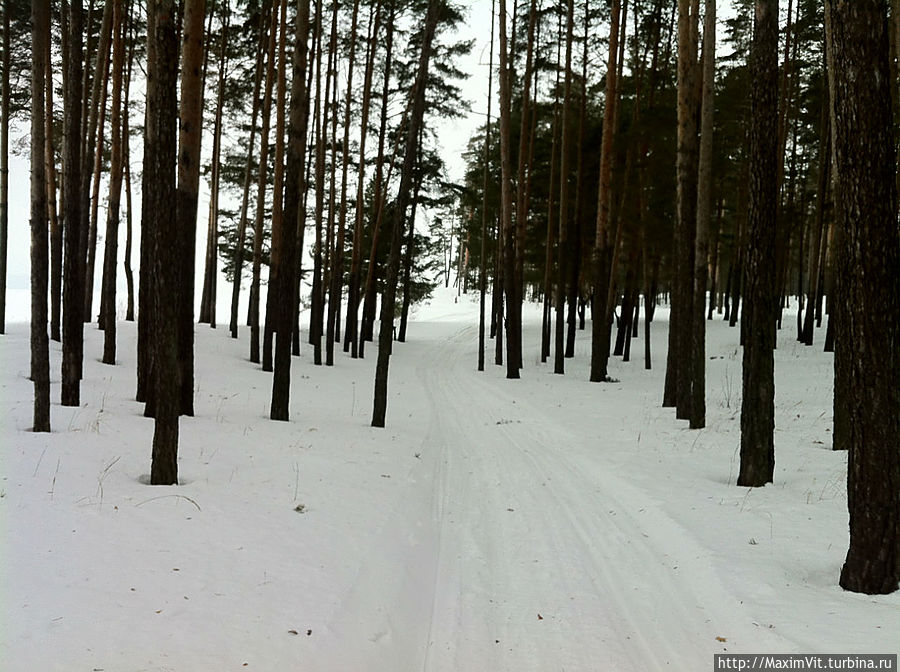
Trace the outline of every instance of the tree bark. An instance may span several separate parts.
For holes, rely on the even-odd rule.
[[[570,138],[572,121],[570,109],[572,105],[572,50],[574,26],[574,0],[568,0],[566,7],[566,37],[563,102],[561,116],[559,195],[559,209],[556,282],[554,297],[555,313],[554,354],[554,374],[565,374],[565,316],[567,268],[570,253],[568,236],[569,222],[569,185],[571,169],[571,142]],[[612,22],[617,20],[618,5],[614,3]],[[615,50],[614,42],[610,47],[611,51]]]
[[[268,165],[269,135],[273,89],[275,78],[275,66],[278,17],[277,7],[273,1],[270,20],[267,51],[267,61],[264,92],[262,103],[262,126],[260,136],[260,150],[257,189],[257,199],[254,228],[253,265],[250,302],[250,362],[260,363],[260,305],[262,246],[264,231],[265,197]]]
[[[150,260],[154,281],[150,291],[150,309],[153,313],[152,365],[151,382],[155,386],[154,403],[154,430],[150,481],[152,485],[172,485],[178,482],[177,458],[179,431],[180,384],[178,310],[181,292],[178,269],[165,251],[179,239],[178,231],[176,190],[177,136],[177,83],[178,43],[176,35],[175,0],[159,0],[149,5],[152,17],[148,23],[148,42],[152,42],[147,68],[147,136],[153,139],[154,152],[150,156],[152,162],[145,165],[145,170],[150,173],[144,197],[148,202],[148,212],[153,214],[144,221],[150,227],[154,242]]]
[[[53,99],[54,87],[52,73],[51,48],[52,39],[46,41],[45,58],[46,71],[45,78],[45,144],[44,152],[47,175],[47,195],[50,237],[50,264],[49,268],[50,282],[50,339],[56,341],[61,341],[62,260],[62,232],[57,203],[57,179],[54,144],[54,110]],[[2,325],[2,317],[0,317],[0,325]]]
[[[219,230],[218,225],[220,181],[221,177],[220,163],[226,78],[227,60],[227,50],[230,22],[230,9],[226,3],[222,8],[224,16],[222,21],[216,106],[213,135],[213,150],[211,162],[210,197],[203,284],[201,292],[201,301],[199,322],[209,324],[211,328],[216,328],[216,310],[218,267],[218,246]],[[242,264],[235,267],[239,279]]]
[[[86,256],[84,263],[84,304],[83,321],[91,322],[97,235],[97,208],[99,200],[99,185],[105,121],[106,102],[111,42],[112,12],[113,0],[105,0],[104,9],[96,55],[88,119],[88,129],[82,157],[82,219],[82,248]]]
[[[80,406],[81,363],[83,354],[84,252],[81,242],[82,214],[82,130],[82,50],[83,14],[81,0],[71,0],[69,10],[67,38],[68,53],[64,63],[67,70],[67,81],[64,99],[65,139],[63,162],[64,168],[64,195],[65,227],[64,254],[62,373],[61,405],[66,406]]]
[[[283,211],[284,185],[286,83],[286,51],[287,9],[286,0],[279,0],[275,9],[280,8],[277,66],[277,85],[275,105],[276,111],[276,120],[271,229],[269,273],[263,339],[262,371],[273,372],[273,340],[277,317],[276,299],[280,282],[277,276],[282,267],[280,262],[282,234],[284,227]]]
[[[252,175],[252,159],[259,112],[259,94],[263,77],[264,56],[266,52],[268,16],[270,2],[265,0],[260,15],[260,36],[257,48],[253,94],[253,106],[247,156],[245,167],[243,192],[238,229],[238,241],[236,246],[233,265],[234,269],[234,275],[232,283],[232,295],[230,311],[230,331],[232,338],[238,338],[238,311],[240,290],[244,263],[245,247],[249,198]]]
[[[612,194],[613,135],[614,137],[617,97],[617,68],[619,29],[621,5],[620,0],[613,0],[610,20],[609,47],[606,81],[605,109],[603,118],[597,212],[594,247],[592,254],[593,276],[593,308],[590,382],[602,382],[608,380],[607,366],[609,350],[609,318],[611,311],[607,301],[610,283],[610,269],[609,258],[611,254],[610,215]]]
[[[483,151],[482,206],[479,293],[479,345],[477,371],[484,371],[485,357],[485,335],[486,285],[486,244],[488,216],[487,212],[489,180],[491,114],[492,102],[493,60],[494,51],[495,1],[491,2],[491,34],[489,52],[488,101],[485,128],[485,137]]]
[[[371,28],[367,48],[361,115],[355,218],[352,247],[350,272],[348,282],[348,301],[344,337],[344,352],[350,351],[353,360],[359,357],[359,321],[362,243],[362,235],[365,219],[365,183],[366,163],[365,156],[373,74],[378,38],[381,23],[382,1],[378,0],[374,12],[374,26]]]
[[[510,55],[507,38],[507,23],[506,0],[499,0],[499,85],[501,168],[501,226],[504,250],[504,291],[506,298],[506,351],[507,379],[516,379],[520,377],[519,370],[521,307],[515,283],[516,234],[513,219],[513,196],[511,152],[511,99],[512,75],[509,60]]]
[[[376,266],[375,262],[380,233],[386,193],[386,184],[390,182],[390,167],[387,180],[384,179],[384,148],[386,135],[388,103],[391,67],[393,60],[393,43],[395,12],[396,7],[394,2],[390,2],[390,10],[388,19],[385,50],[385,68],[382,88],[379,133],[379,143],[373,187],[375,202],[375,221],[372,227],[369,260],[364,295],[364,302],[359,340],[359,358],[364,356],[365,341],[372,341],[376,299],[375,288]]]
[[[205,38],[204,27],[206,0],[185,0],[184,19],[182,39],[181,86],[179,121],[178,176],[176,196],[176,257],[179,261],[178,286],[178,356],[180,371],[180,411],[182,415],[194,416],[193,398],[194,366],[193,350],[195,266],[196,237],[202,129],[202,68]]]
[[[696,214],[695,259],[693,283],[692,347],[691,374],[690,429],[698,429],[705,427],[706,419],[705,380],[706,364],[705,345],[706,311],[708,276],[708,233],[712,216],[714,105],[716,36],[716,9],[715,0],[706,0],[703,35],[702,78],[702,104],[700,125],[699,165]]]
[[[859,0],[853,3],[826,2],[831,21],[834,84],[833,119],[840,234],[838,242],[836,305],[842,306],[835,328],[835,390],[841,387],[851,392],[835,398],[835,415],[838,403],[846,404],[846,432],[848,447],[848,496],[850,544],[839,583],[846,590],[870,594],[892,593],[900,588],[900,398],[900,288],[897,271],[900,266],[900,231],[897,224],[896,154],[892,129],[892,81],[889,75],[888,19],[885,4],[877,0]]]
[[[130,42],[127,69],[125,78],[123,95],[122,132],[124,174],[126,201],[126,240],[124,258],[124,268],[127,291],[126,321],[134,321],[134,287],[133,272],[131,262],[132,240],[132,210],[130,158],[130,125],[129,121],[130,107],[129,103],[130,85],[134,54],[135,39],[134,34],[134,20],[131,13],[134,9],[129,9],[128,20]]]
[[[359,0],[354,0],[353,5],[350,34],[350,48],[347,65],[344,119],[344,131],[342,145],[342,162],[340,204],[337,233],[334,247],[330,288],[329,289],[329,310],[327,319],[326,356],[326,365],[333,365],[334,357],[334,347],[338,325],[343,282],[343,262],[346,231],[347,185],[349,168],[350,148],[351,105],[353,97],[353,76],[355,63],[359,6]],[[369,122],[363,115],[362,126]]]
[[[809,246],[808,273],[808,289],[806,311],[804,317],[802,336],[801,340],[805,345],[812,346],[814,338],[814,319],[820,293],[820,249],[823,242],[825,230],[825,211],[829,189],[831,157],[831,140],[828,87],[824,87],[824,98],[820,121],[819,150],[815,218],[812,228]]]
[[[737,485],[755,487],[772,482],[774,469],[774,359],[777,289],[772,271],[775,267],[777,188],[777,132],[778,116],[777,101],[778,79],[777,51],[778,39],[778,0],[755,0],[756,19],[751,50],[751,117],[750,182],[747,255],[744,266],[744,306],[742,320],[745,337],[743,360],[743,387],[741,417],[741,463]]]
[[[0,122],[0,334],[5,334],[6,299],[7,279],[8,247],[8,217],[9,189],[8,185],[9,165],[9,125],[10,103],[10,17],[12,0],[4,0],[2,37],[3,49],[2,76],[2,93],[0,93],[0,104],[2,115]]]
[[[375,388],[372,423],[372,427],[384,427],[387,407],[387,390],[389,359],[391,352],[395,297],[405,217],[417,154],[417,144],[425,110],[429,63],[432,53],[432,46],[437,24],[444,5],[444,0],[429,0],[428,9],[415,83],[411,93],[412,107],[406,137],[406,146],[394,214],[390,256],[382,300],[379,336],[379,349],[376,367]]]
[[[697,56],[699,0],[678,0],[678,130],[677,171],[677,213],[673,243],[673,258],[675,262],[664,405],[669,405],[674,401],[677,419],[690,419],[691,388],[693,368],[693,286],[695,258],[695,235],[697,218],[698,104],[699,85]]]
[[[294,313],[297,303],[297,283],[292,271],[296,267],[298,219],[306,215],[300,211],[301,197],[305,189],[305,167],[308,106],[308,93],[306,89],[307,41],[309,30],[309,0],[302,0],[299,4],[295,20],[295,33],[292,66],[292,77],[288,133],[286,180],[283,217],[282,248],[278,263],[282,266],[275,275],[279,287],[271,289],[278,294],[276,334],[272,396],[270,416],[273,420],[289,420],[291,350],[291,341]]]
[[[124,59],[125,54],[123,29],[122,4],[119,0],[114,2],[112,23],[113,43],[111,133],[111,154],[110,179],[102,281],[102,300],[104,336],[103,363],[113,365],[116,361],[116,278],[120,200],[123,175],[122,125],[121,121]]]
[[[33,411],[33,432],[50,432],[50,388],[48,318],[48,228],[47,187],[44,152],[45,148],[45,130],[44,125],[45,105],[46,47],[50,38],[50,0],[31,0],[32,41],[31,80],[31,330],[31,376],[34,388]]]

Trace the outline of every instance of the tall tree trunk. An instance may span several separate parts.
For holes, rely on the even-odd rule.
[[[316,149],[315,184],[316,199],[315,210],[315,241],[313,249],[313,272],[310,314],[309,341],[313,348],[314,365],[322,365],[322,341],[324,326],[321,318],[324,299],[323,286],[323,266],[324,248],[323,233],[325,200],[325,168],[329,104],[331,77],[331,59],[333,51],[329,46],[329,59],[326,66],[324,94],[321,86],[323,17],[322,7],[317,5],[316,24],[316,40],[317,48],[316,71],[315,135]]]
[[[152,248],[154,244],[151,221],[152,211],[149,202],[143,195],[149,193],[151,176],[149,170],[141,170],[141,228],[139,246],[139,275],[138,294],[136,398],[137,402],[146,402],[144,412],[145,416],[152,417],[151,406],[155,392],[155,383],[153,379],[153,356],[152,337],[154,330],[152,322],[155,316],[151,303],[153,292],[151,286],[154,282],[151,268],[153,256]],[[143,148],[143,163],[148,167],[156,165],[156,140],[155,133],[150,133],[150,129],[156,127],[156,122],[150,118],[149,101],[151,89],[155,90],[155,83],[145,89]],[[146,58],[147,64],[155,58],[156,40],[150,38],[154,31],[153,21],[156,15],[148,5],[146,15]]]
[[[351,352],[351,357],[355,359],[359,357],[359,324],[361,259],[364,223],[365,219],[365,184],[366,162],[365,156],[373,74],[377,45],[377,41],[381,23],[382,1],[378,0],[374,10],[374,17],[370,16],[370,26],[365,68],[360,128],[359,153],[357,180],[356,205],[350,271],[348,281],[348,299],[344,338],[344,352]]]
[[[574,0],[568,0],[566,8],[566,37],[563,102],[561,116],[559,195],[559,211],[556,280],[554,299],[555,309],[554,374],[564,374],[565,335],[566,273],[570,253],[568,237],[569,221],[569,185],[571,169],[571,133],[572,117],[570,109],[572,105],[572,49],[574,25]],[[617,10],[615,5],[613,9],[614,17]]]
[[[892,593],[900,588],[900,451],[896,450],[900,427],[900,287],[900,230],[897,225],[896,155],[892,127],[892,82],[889,76],[888,19],[885,4],[877,0],[859,0],[851,4],[827,1],[826,12],[830,12],[834,77],[833,118],[840,234],[837,261],[838,292],[835,305],[841,306],[835,340],[835,389],[853,390],[844,396],[848,448],[848,496],[850,544],[839,583],[846,590],[870,594]]]
[[[697,217],[697,186],[699,87],[697,52],[699,12],[699,0],[678,0],[678,140],[677,163],[677,213],[673,243],[675,270],[673,285],[664,407],[674,401],[677,419],[690,419],[691,388],[693,367],[693,295],[695,255],[695,236]],[[674,400],[670,395],[674,389]]]
[[[504,249],[504,290],[506,297],[506,341],[507,379],[516,379],[520,377],[519,370],[521,308],[515,282],[516,233],[513,221],[513,195],[511,153],[511,96],[512,78],[509,49],[507,39],[507,23],[506,0],[499,0],[499,81],[501,172],[501,226]]]
[[[530,1],[526,51],[526,62],[524,71],[520,125],[516,185],[515,223],[516,227],[515,287],[516,293],[516,323],[512,325],[516,332],[516,341],[518,348],[516,365],[521,370],[523,363],[522,344],[522,311],[524,284],[524,266],[526,227],[528,217],[527,196],[527,180],[526,171],[530,171],[528,151],[528,143],[530,135],[527,131],[532,125],[530,120],[534,113],[531,88],[533,64],[535,29],[538,17],[536,0]],[[514,50],[511,55],[515,57]]]
[[[264,55],[266,54],[268,15],[270,4],[270,0],[264,0],[262,10],[260,14],[260,36],[257,47],[253,94],[253,105],[247,155],[244,175],[243,192],[238,229],[238,238],[234,256],[234,275],[232,283],[232,295],[230,311],[230,331],[232,338],[238,338],[238,311],[240,290],[243,271],[244,261],[250,187],[252,176],[252,162],[255,138],[259,113],[259,94],[263,77]]]
[[[776,293],[775,278],[772,272],[775,262],[777,189],[777,131],[778,115],[777,102],[778,80],[777,48],[778,42],[778,0],[755,0],[756,19],[751,50],[751,113],[750,192],[747,255],[744,267],[744,308],[742,323],[746,333],[743,357],[743,387],[741,417],[741,463],[737,485],[742,486],[761,486],[773,481],[774,463],[774,349],[775,345]]]
[[[218,267],[218,224],[219,196],[221,172],[220,167],[221,143],[222,135],[227,63],[227,49],[229,34],[230,6],[223,4],[222,34],[220,45],[217,100],[213,134],[213,150],[211,162],[212,172],[210,183],[210,198],[204,271],[204,278],[201,295],[199,322],[209,324],[211,328],[216,328],[216,310]],[[236,274],[240,277],[240,266],[236,266]]]
[[[104,8],[96,56],[89,108],[87,134],[82,157],[82,248],[85,254],[84,269],[84,305],[83,320],[87,322],[91,321],[97,236],[97,206],[99,199],[99,183],[104,131],[108,73],[111,42],[112,10],[114,0],[105,0]]]
[[[493,62],[494,49],[495,0],[491,1],[491,34],[489,50],[489,68],[487,106],[487,113],[485,125],[485,137],[483,151],[482,207],[480,262],[479,293],[479,345],[477,371],[484,371],[485,357],[485,339],[486,281],[486,245],[488,213],[487,214],[489,179],[491,115],[492,102]]]
[[[178,482],[177,455],[178,449],[180,393],[179,338],[178,321],[181,289],[177,267],[165,250],[179,240],[177,214],[178,200],[176,195],[177,131],[177,86],[178,42],[176,34],[174,0],[159,0],[149,5],[148,38],[147,93],[147,136],[153,140],[153,151],[150,155],[151,162],[145,164],[149,176],[144,194],[150,215],[144,223],[150,227],[154,242],[151,259],[153,283],[150,292],[150,309],[153,313],[152,366],[151,379],[155,387],[154,400],[154,430],[150,481],[154,485],[172,485]],[[189,5],[199,0],[188,0]]]
[[[579,110],[579,124],[577,140],[576,185],[574,204],[573,230],[569,232],[574,241],[572,258],[569,267],[567,300],[568,308],[566,339],[564,357],[573,358],[575,354],[576,329],[578,302],[581,292],[580,282],[582,270],[583,244],[584,233],[589,229],[584,223],[585,183],[584,166],[587,118],[589,39],[589,28],[590,8],[586,0],[585,5],[583,25],[583,41],[581,83]]]
[[[276,304],[277,288],[280,284],[277,274],[281,268],[280,260],[282,232],[284,228],[283,212],[285,140],[286,82],[286,51],[287,11],[286,0],[279,0],[276,6],[280,10],[277,63],[276,120],[271,231],[269,274],[263,340],[262,371],[273,371],[273,339],[277,312]]]
[[[703,35],[702,78],[702,104],[700,125],[699,167],[697,193],[695,251],[693,286],[692,347],[691,371],[690,428],[697,430],[706,426],[705,374],[706,367],[705,342],[707,286],[709,273],[708,258],[708,233],[712,216],[713,154],[716,29],[716,9],[715,0],[706,0]]]
[[[135,21],[132,12],[133,6],[129,8],[128,21],[129,46],[128,63],[125,79],[123,95],[122,132],[124,174],[126,199],[126,241],[124,259],[124,268],[127,290],[126,321],[134,321],[134,287],[133,272],[131,262],[132,240],[132,201],[130,161],[130,125],[129,121],[130,107],[129,103],[130,85],[135,47],[134,27]]]
[[[365,286],[362,320],[359,338],[359,356],[364,357],[364,342],[372,340],[376,300],[375,286],[376,268],[376,257],[384,207],[386,184],[390,182],[390,168],[388,178],[384,180],[384,150],[387,122],[387,112],[391,67],[393,60],[393,43],[394,25],[396,6],[391,0],[386,35],[384,76],[382,88],[378,151],[373,188],[375,200],[375,221],[372,227],[369,261]]]
[[[82,225],[82,130],[82,57],[83,13],[81,0],[71,0],[69,9],[67,39],[68,53],[64,60],[67,71],[67,81],[64,99],[65,137],[63,162],[64,168],[65,220],[64,261],[61,405],[66,406],[80,406],[80,392],[81,368],[83,351],[84,262],[81,231]]]
[[[49,268],[50,282],[50,338],[55,341],[61,341],[62,260],[62,247],[63,243],[61,223],[59,219],[57,203],[57,180],[54,144],[54,113],[53,96],[54,90],[51,55],[51,40],[46,40],[45,59],[46,72],[45,77],[45,140],[44,157],[47,174],[47,195],[50,237],[50,264]],[[2,327],[2,317],[0,317],[0,327]]]
[[[359,0],[354,0],[353,5],[350,34],[350,48],[347,65],[344,119],[344,131],[342,145],[342,160],[340,205],[337,234],[334,246],[327,322],[326,355],[326,365],[333,365],[337,325],[339,319],[341,298],[343,283],[343,264],[346,230],[347,191],[350,151],[351,104],[353,99],[353,75],[355,63],[359,6]],[[368,124],[368,120],[362,116],[362,125]]]
[[[607,303],[610,281],[610,259],[612,248],[610,228],[610,211],[612,200],[612,173],[613,151],[617,97],[617,68],[619,29],[621,5],[620,0],[613,0],[610,20],[609,47],[604,114],[603,118],[596,228],[592,262],[593,268],[593,299],[592,340],[590,382],[601,382],[608,379],[607,366],[609,351],[609,325],[610,307]]]
[[[411,95],[412,103],[406,137],[406,145],[395,206],[390,255],[381,306],[378,357],[376,365],[375,388],[372,423],[372,427],[384,427],[387,407],[387,390],[389,359],[391,354],[392,336],[392,321],[405,217],[417,154],[417,144],[425,110],[429,63],[432,53],[432,46],[437,24],[444,5],[444,0],[429,0],[416,79]]]
[[[422,159],[422,147],[424,143],[423,133],[421,131],[417,146],[417,156],[414,179],[413,196],[410,207],[409,226],[409,232],[404,250],[402,265],[402,277],[403,294],[397,338],[398,342],[405,342],[411,298],[411,277],[415,256],[415,227],[416,215],[422,181],[421,165]],[[468,257],[468,237],[465,255],[460,254],[462,269],[462,279],[459,283],[459,290],[465,292],[466,264]]]
[[[808,293],[801,340],[804,344],[812,346],[814,338],[814,319],[821,292],[820,281],[820,252],[825,236],[825,211],[829,188],[831,159],[830,102],[827,85],[823,93],[823,102],[820,121],[819,148],[815,218],[812,228],[808,259]]]
[[[44,150],[45,146],[45,133],[44,124],[45,106],[46,46],[50,39],[50,0],[31,0],[32,41],[31,80],[31,332],[31,376],[34,388],[33,411],[33,432],[50,432],[50,389],[48,315],[48,226],[47,189]]]
[[[10,67],[10,19],[11,7],[13,0],[3,0],[4,4],[2,36],[3,49],[2,74],[2,85],[0,118],[0,334],[6,333],[5,327],[8,249],[8,217],[9,189],[8,185],[9,163]]]
[[[270,20],[267,51],[267,61],[264,92],[262,102],[262,126],[260,136],[260,149],[253,248],[253,265],[250,302],[250,362],[260,364],[260,289],[262,254],[262,244],[264,233],[265,197],[267,179],[270,123],[271,117],[272,95],[275,78],[275,67],[278,18],[277,7],[273,1]]]
[[[279,286],[270,290],[278,293],[276,335],[272,397],[270,419],[287,421],[289,417],[291,342],[294,314],[297,304],[297,283],[292,271],[296,266],[298,228],[297,219],[306,215],[300,212],[301,198],[306,186],[304,161],[308,119],[308,92],[306,87],[307,43],[309,28],[309,0],[301,0],[296,13],[288,135],[286,178],[286,186],[284,194],[283,229],[281,236],[282,248],[278,263],[282,266],[275,275]]]
[[[553,254],[557,221],[555,219],[556,212],[557,166],[561,114],[559,95],[560,85],[560,70],[557,66],[554,89],[554,113],[551,131],[551,148],[548,196],[547,219],[547,229],[545,253],[544,280],[544,296],[542,316],[542,333],[541,360],[544,364],[549,357],[551,340],[552,324],[551,308],[553,303]],[[562,13],[558,15],[557,36],[557,50],[556,61],[559,62],[561,57],[562,33]]]
[[[122,96],[125,53],[122,9],[122,3],[116,1],[113,10],[113,51],[112,84],[111,137],[111,154],[110,179],[102,281],[102,299],[104,334],[103,363],[114,365],[116,360],[116,278],[120,200],[123,175],[122,124]]]
[[[178,177],[176,197],[176,254],[179,259],[178,330],[178,352],[181,392],[180,411],[182,415],[194,416],[193,396],[194,370],[193,346],[194,336],[194,315],[195,257],[202,128],[202,68],[205,38],[204,27],[206,0],[185,0],[183,34],[179,123]]]

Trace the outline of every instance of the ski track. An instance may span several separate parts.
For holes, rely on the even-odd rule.
[[[515,397],[515,381],[502,385],[472,369],[473,326],[432,347],[436,351],[420,359],[416,370],[424,385],[433,411],[430,439],[440,450],[442,464],[436,472],[434,518],[439,540],[427,650],[421,669],[430,672],[449,670],[692,670],[709,665],[718,632],[744,633],[746,646],[775,645],[773,637],[764,638],[748,617],[741,617],[738,600],[724,591],[703,549],[642,494],[612,474],[602,472],[602,445],[595,448],[601,459],[591,464],[576,463],[572,453],[574,436],[544,412]],[[693,564],[693,580],[683,580],[677,567]],[[406,669],[420,669],[413,661]]]
[[[712,654],[725,649],[715,636],[728,632],[728,650],[793,650],[796,646],[759,629],[718,579],[708,552],[643,492],[607,469],[602,445],[584,447],[552,414],[517,395],[516,383],[474,370],[477,329],[449,323],[422,325],[422,339],[405,345],[394,374],[407,378],[404,395],[421,388],[428,417],[416,462],[406,475],[396,474],[398,489],[391,509],[368,538],[349,581],[330,607],[321,635],[307,652],[312,669],[337,672],[341,670],[449,672],[590,671],[696,670],[710,666]],[[602,407],[587,421],[603,423]]]

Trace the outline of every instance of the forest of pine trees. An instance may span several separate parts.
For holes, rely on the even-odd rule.
[[[331,367],[337,357],[363,358],[367,343],[378,343],[371,425],[386,425],[389,361],[407,335],[410,308],[455,268],[459,290],[481,294],[478,370],[483,370],[488,339],[509,380],[527,375],[522,308],[527,301],[543,306],[541,360],[565,375],[578,330],[590,331],[590,382],[608,384],[610,357],[629,359],[643,319],[643,367],[666,366],[659,402],[696,430],[705,427],[705,331],[708,320],[727,320],[744,349],[739,486],[771,484],[777,452],[774,429],[776,330],[796,332],[796,341],[834,352],[834,450],[849,450],[850,549],[839,582],[845,589],[867,593],[893,592],[900,581],[900,264],[897,146],[900,135],[900,2],[789,0],[603,0],[495,0],[486,94],[473,110],[484,121],[469,142],[463,183],[448,181],[438,132],[444,120],[468,112],[459,87],[459,59],[470,51],[463,6],[451,0],[156,0],[30,0],[0,0],[3,9],[2,194],[0,213],[0,333],[5,331],[8,227],[8,181],[11,128],[30,135],[31,187],[31,378],[34,384],[34,431],[50,431],[49,339],[62,342],[62,405],[78,406],[86,323],[97,322],[104,333],[103,363],[116,366],[116,320],[138,320],[137,399],[154,420],[151,483],[178,484],[179,415],[194,415],[194,323],[216,327],[216,306],[230,300],[230,335],[246,339],[248,360],[273,373],[270,417],[288,421],[292,355]],[[663,301],[671,307],[667,353],[650,352],[654,308]],[[117,274],[127,276],[127,315],[117,315]],[[199,225],[208,232],[203,268],[193,268]],[[100,306],[92,305],[95,266],[102,270]],[[231,297],[216,296],[220,271],[231,281]],[[201,182],[211,194],[208,213],[197,208]],[[828,324],[825,343],[813,343],[814,324]],[[248,313],[238,311],[242,292],[250,292]],[[309,328],[301,334],[300,311],[309,309]]]

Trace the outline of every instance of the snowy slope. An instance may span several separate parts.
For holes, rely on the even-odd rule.
[[[578,355],[563,378],[539,362],[539,313],[527,310],[525,369],[521,381],[506,381],[499,366],[477,373],[477,301],[445,292],[416,315],[407,344],[396,344],[392,359],[387,429],[369,428],[375,345],[361,362],[338,355],[334,368],[314,367],[307,353],[293,362],[292,422],[267,420],[271,378],[246,361],[246,337],[234,342],[223,329],[197,328],[196,417],[181,420],[180,487],[147,487],[152,426],[134,400],[134,325],[121,324],[120,365],[101,365],[101,334],[88,326],[82,408],[52,407],[53,434],[32,435],[27,325],[14,325],[0,340],[0,478],[3,571],[0,670],[476,670],[708,670],[714,652],[897,652],[900,647],[900,595],[870,597],[844,593],[836,583],[847,545],[846,456],[830,451],[831,355],[795,344],[789,332],[780,333],[777,367],[776,483],[761,489],[737,488],[741,362],[736,329],[709,323],[708,428],[694,432],[659,405],[664,371],[665,312],[654,326],[654,369],[614,360],[610,372],[620,383],[587,383],[589,333],[579,333]],[[52,344],[53,400],[58,400],[59,344]]]

